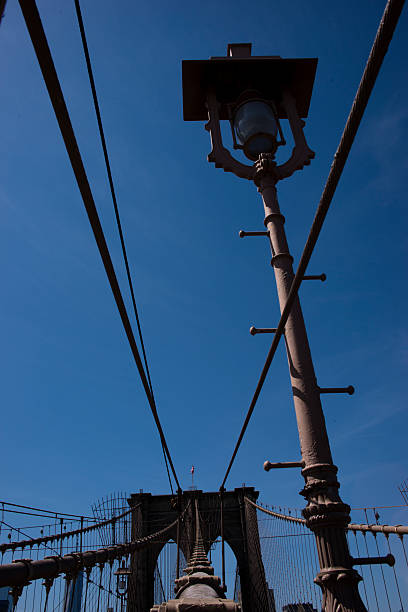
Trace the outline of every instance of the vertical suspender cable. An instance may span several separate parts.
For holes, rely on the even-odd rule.
[[[363,580],[362,580],[364,592],[365,594],[367,608],[369,608],[369,602],[367,594],[365,577],[364,576],[363,565],[359,565],[360,569]],[[355,539],[356,548],[358,557],[361,557],[358,542],[357,533],[358,532],[354,531],[353,532]]]
[[[395,567],[393,564],[392,568],[394,576],[394,579],[399,599],[401,608],[400,607],[400,612],[404,612],[404,608],[401,596],[399,584]],[[389,534],[387,533],[383,535],[385,536],[388,548],[390,554],[392,554],[389,538]]]
[[[389,598],[387,586],[386,582],[383,567],[381,563],[380,568],[380,569],[382,577],[384,589],[388,605],[389,611],[390,612],[392,612]],[[377,534],[373,531],[373,535],[377,552],[378,556],[380,556],[380,552],[377,539]],[[364,511],[366,519],[367,525],[368,523],[368,518],[367,511],[365,508]]]

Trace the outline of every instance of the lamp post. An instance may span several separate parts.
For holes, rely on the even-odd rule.
[[[114,573],[117,578],[117,583],[116,587],[117,593],[120,599],[121,605],[121,611],[124,610],[124,602],[127,594],[128,586],[128,578],[131,573],[130,569],[126,567],[125,561],[123,559],[121,566]]]
[[[228,45],[228,57],[215,57],[208,60],[183,60],[183,107],[185,120],[208,120],[206,127],[211,136],[212,148],[207,160],[226,171],[254,182],[262,198],[265,216],[264,221],[269,239],[281,313],[285,306],[294,276],[293,265],[284,229],[284,218],[279,208],[276,186],[278,182],[309,164],[314,154],[308,146],[303,131],[304,123],[303,118],[307,117],[317,63],[317,59],[283,59],[277,56],[251,57],[251,44]],[[346,536],[346,527],[350,520],[350,507],[340,499],[337,469],[333,462],[315,373],[299,298],[296,297],[285,327],[285,338],[301,451],[302,462],[294,462],[292,466],[301,466],[305,484],[302,494],[307,501],[303,514],[316,539],[320,569],[315,581],[323,591],[323,610],[330,612],[350,612],[366,610],[358,592],[359,574],[353,568],[354,561],[350,556]],[[254,164],[247,165],[234,158],[223,145],[220,124],[220,120],[228,120],[231,124],[233,147],[241,150]],[[277,148],[286,145],[279,119],[288,119],[294,141],[291,157],[279,166],[274,159]]]

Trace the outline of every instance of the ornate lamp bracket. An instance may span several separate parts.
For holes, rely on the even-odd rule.
[[[205,129],[210,132],[212,149],[207,158],[210,163],[214,163],[216,168],[222,168],[226,172],[231,172],[240,178],[244,178],[250,180],[254,179],[256,172],[255,167],[244,164],[235,159],[227,149],[223,146],[219,118],[218,104],[214,90],[210,90],[207,95],[208,122],[205,126]]]
[[[290,176],[297,170],[301,170],[305,165],[309,165],[315,154],[307,145],[303,130],[305,123],[298,115],[295,100],[289,92],[285,91],[282,97],[282,105],[286,112],[295,143],[290,159],[284,163],[278,166],[274,160],[274,156],[263,155],[262,158],[268,157],[268,171],[272,173],[276,182]],[[219,107],[214,89],[207,93],[207,106],[209,119],[204,128],[210,133],[212,149],[208,156],[208,161],[214,163],[216,167],[221,168],[226,172],[231,172],[239,177],[254,181],[259,171],[259,161],[250,166],[242,163],[235,159],[223,145],[219,117]]]
[[[310,165],[311,159],[315,158],[315,153],[308,147],[303,130],[305,123],[298,115],[296,107],[296,101],[289,91],[284,90],[281,103],[286,112],[294,139],[295,145],[292,151],[292,155],[288,161],[276,167],[275,171],[277,180],[281,180],[290,176],[297,170],[301,170],[305,165]]]

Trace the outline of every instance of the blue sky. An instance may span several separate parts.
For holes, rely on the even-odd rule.
[[[219,488],[268,349],[270,337],[248,335],[249,325],[274,326],[278,320],[278,304],[267,244],[263,239],[238,239],[239,229],[262,230],[262,206],[254,185],[210,167],[205,158],[211,147],[203,124],[182,122],[181,61],[225,54],[228,42],[253,42],[253,54],[320,58],[305,136],[317,157],[309,167],[278,185],[291,250],[297,264],[384,7],[384,2],[255,2],[229,1],[129,2],[108,3],[83,0],[82,7],[158,407],[182,487],[190,486],[190,467],[194,463],[198,488],[215,490]],[[1,335],[2,499],[78,513],[84,512],[95,499],[114,490],[164,492],[169,491],[158,438],[101,263],[17,1],[9,0],[0,32],[0,156],[0,249],[2,265]],[[343,498],[353,506],[401,504],[396,485],[407,477],[405,377],[407,361],[406,290],[408,87],[404,74],[408,25],[406,10],[398,27],[308,271],[328,274],[327,283],[305,283],[300,293],[320,386],[356,386],[355,396],[325,396],[323,402],[334,459],[340,470]],[[297,460],[299,445],[283,344],[276,357],[227,486],[255,485],[265,503],[300,507],[302,479],[298,471],[264,473],[263,460]],[[125,298],[130,305],[75,15],[73,2],[38,1],[38,5]]]

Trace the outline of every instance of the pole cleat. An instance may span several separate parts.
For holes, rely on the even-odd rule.
[[[271,469],[292,468],[299,467],[303,468],[306,464],[302,461],[292,462],[275,462],[265,461],[263,465],[264,470],[266,471],[270,471]]]
[[[350,386],[342,388],[322,388],[318,387],[318,392],[321,394],[342,393],[346,393],[350,395],[354,395],[355,389],[351,384]]]
[[[395,557],[391,554],[385,555],[387,556],[370,557],[352,558],[352,565],[369,565],[386,564],[392,567],[395,565]]]
[[[278,328],[257,328],[253,326],[251,326],[249,331],[251,335],[261,334],[272,333],[276,333],[277,329]]]
[[[246,237],[261,236],[268,237],[269,235],[269,231],[252,231],[248,232],[243,230],[240,230],[239,233],[239,237],[241,238]]]
[[[323,282],[326,281],[327,277],[325,273],[323,273],[319,275],[307,275],[303,276],[303,280],[319,280]]]

